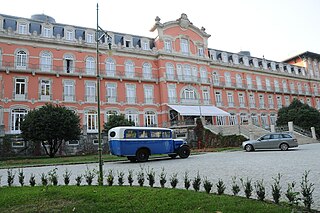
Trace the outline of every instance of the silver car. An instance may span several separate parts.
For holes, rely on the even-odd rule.
[[[253,151],[257,149],[280,149],[284,151],[288,150],[290,148],[294,147],[298,147],[298,143],[296,138],[294,138],[294,136],[289,133],[282,132],[284,133],[273,133],[267,134],[262,136],[256,140],[251,140],[243,142],[242,145],[243,149],[247,151],[248,152]]]

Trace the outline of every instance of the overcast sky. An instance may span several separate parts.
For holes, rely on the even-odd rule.
[[[59,23],[94,28],[96,27],[96,4],[99,3],[99,24],[104,30],[150,37],[155,35],[149,32],[155,21],[155,17],[159,15],[162,23],[180,18],[181,13],[186,13],[190,21],[197,27],[205,27],[207,33],[212,35],[209,39],[209,48],[217,49],[231,52],[250,51],[252,56],[259,57],[264,57],[269,60],[281,61],[298,54],[307,51],[315,52],[320,54],[320,0],[314,0],[201,0],[161,0],[157,1],[151,0],[86,0],[0,0],[0,13],[3,14],[29,18],[34,14],[45,14],[53,17]]]

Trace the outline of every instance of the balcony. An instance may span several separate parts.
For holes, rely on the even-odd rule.
[[[136,97],[126,97],[126,102],[129,104],[135,104],[136,102]]]
[[[146,98],[144,99],[145,103],[146,104],[153,104],[154,102],[154,98]]]
[[[193,99],[181,98],[180,100],[181,104],[199,104],[199,100],[197,99]]]
[[[92,96],[88,95],[85,97],[86,102],[88,102],[92,103],[96,102],[96,96]]]
[[[75,95],[63,95],[63,100],[66,102],[74,102],[75,100]]]
[[[108,103],[116,103],[117,101],[117,97],[115,96],[107,96],[106,99]]]

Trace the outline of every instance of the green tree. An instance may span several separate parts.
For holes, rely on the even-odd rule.
[[[134,122],[127,119],[125,117],[122,113],[121,115],[112,115],[108,118],[108,122],[104,123],[104,127],[103,131],[104,133],[108,133],[108,131],[112,128],[119,126],[135,126],[135,124]]]
[[[316,132],[319,136],[320,132],[320,112],[316,109],[306,104],[301,103],[298,99],[294,99],[291,104],[287,107],[285,107],[281,108],[278,112],[278,116],[276,124],[280,126],[283,125],[287,125],[288,122],[291,121],[296,125],[304,129],[310,130],[311,127],[315,127]]]
[[[80,119],[78,115],[74,112],[70,110],[63,106],[48,104],[38,109],[33,110],[28,113],[25,118],[20,127],[21,129],[22,136],[25,140],[32,141],[37,143],[41,143],[47,155],[54,157],[61,145],[63,141],[74,140],[78,140],[81,132],[80,125]]]

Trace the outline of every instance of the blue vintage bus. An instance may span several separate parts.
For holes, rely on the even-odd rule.
[[[125,156],[132,162],[143,162],[147,161],[150,155],[157,154],[168,154],[171,158],[175,158],[177,155],[181,158],[188,158],[190,154],[190,149],[186,142],[182,139],[173,139],[173,130],[167,128],[145,127],[121,126],[110,129],[108,133],[109,146],[111,154],[119,156]]]

